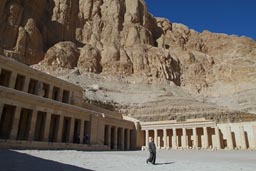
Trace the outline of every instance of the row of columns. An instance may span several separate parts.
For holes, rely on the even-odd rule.
[[[9,81],[9,85],[7,87],[14,89],[15,89],[15,85],[17,81],[17,79],[18,73],[13,71],[11,71],[11,73]],[[23,87],[21,91],[28,92],[29,92],[29,86],[31,79],[29,76],[23,76],[25,77],[24,82],[22,87]],[[50,84],[46,84],[49,86],[49,92],[48,90],[46,97],[52,99],[53,97],[53,93],[54,85]],[[58,88],[59,90],[58,96],[56,100],[58,101],[62,101],[64,89],[62,88]],[[43,88],[42,86],[42,82],[37,80],[39,85],[41,86],[37,87],[41,89],[38,91],[43,91],[42,88]],[[71,103],[71,101],[70,94],[67,101],[67,103]],[[2,70],[0,67],[0,75],[2,71]],[[40,94],[41,93],[37,94],[40,95]]]
[[[19,124],[21,119],[21,112],[22,108],[16,105],[15,110],[12,125],[10,133],[9,139],[14,140],[16,140],[18,135],[19,128]],[[33,110],[30,121],[30,125],[28,133],[28,141],[34,141],[35,137],[36,122],[37,120],[38,112],[37,110]],[[45,141],[48,142],[49,140],[50,129],[51,119],[52,115],[56,115],[49,112],[45,112],[46,114],[44,129],[43,140],[41,141]],[[62,142],[63,125],[65,116],[61,115],[58,115],[59,117],[57,133],[56,142]],[[75,118],[70,117],[69,136],[68,141],[69,143],[73,143],[74,132],[75,122]],[[80,120],[80,130],[79,134],[80,140],[79,140],[81,144],[83,143],[84,131],[84,124],[85,120]],[[4,106],[4,104],[0,104],[0,113],[2,117],[2,113]],[[1,119],[1,118],[0,116],[0,121]]]
[[[202,146],[202,148],[209,148],[209,137],[207,127],[203,127]],[[171,138],[172,144],[172,148],[174,149],[178,148],[178,140],[177,129],[179,128],[170,128],[172,129],[168,129],[168,130],[172,130],[172,140]],[[181,145],[182,148],[188,148],[188,143],[187,128],[182,128]],[[193,140],[193,144],[192,147],[194,148],[198,148],[199,146],[198,141],[197,128],[191,128],[192,130],[192,136],[191,140]],[[215,135],[213,140],[214,142],[213,143],[217,149],[220,149],[220,139],[219,130],[216,126],[215,131]],[[165,128],[166,129],[161,129],[163,131],[163,135],[162,139],[163,143],[163,148],[168,148],[170,148],[169,142],[169,138],[167,138],[167,129]],[[161,148],[160,145],[160,138],[158,135],[158,131],[159,129],[154,129],[154,142],[158,148]],[[145,137],[146,143],[145,141],[145,146],[148,147],[149,133],[150,130],[145,130]]]
[[[124,128],[113,126],[108,125],[104,126],[107,127],[104,129],[107,129],[107,132],[105,132],[105,140],[106,140],[105,144],[109,146],[111,148],[115,150],[129,150],[130,148],[130,137],[131,139],[130,129],[126,128]]]
[[[231,130],[231,124],[221,128],[222,132],[220,130],[217,126],[213,128],[209,127],[212,131],[210,133],[208,127],[201,127],[203,131],[201,135],[197,135],[197,127],[191,128],[177,128],[163,129],[145,130],[145,146],[148,147],[149,134],[149,130],[154,132],[153,138],[155,143],[158,148],[170,148],[169,141],[169,136],[167,136],[167,130],[172,130],[171,148],[176,149],[181,146],[184,149],[189,148],[188,138],[187,131],[192,129],[191,141],[193,142],[191,148],[195,149],[199,147],[199,139],[200,141],[200,147],[206,149],[211,147],[218,150],[223,148],[232,149],[236,148],[241,149],[256,148],[256,126],[252,126],[252,133],[253,137],[250,140],[250,144],[249,141],[248,136],[244,129],[244,126],[240,125],[237,129],[236,134]],[[161,147],[160,138],[158,135],[159,130],[163,131],[162,137],[163,147]],[[182,130],[182,132],[178,137],[177,130]],[[223,131],[225,135],[225,140],[224,138]],[[198,137],[201,136],[201,138]],[[211,140],[211,142],[208,141]]]

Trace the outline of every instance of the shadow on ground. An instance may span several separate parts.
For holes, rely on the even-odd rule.
[[[57,162],[49,160],[42,159],[40,158],[17,152],[9,150],[0,150],[0,171],[93,171],[91,170],[82,168],[70,165]]]
[[[176,162],[167,162],[163,163],[155,163],[155,165],[163,165],[174,164]]]

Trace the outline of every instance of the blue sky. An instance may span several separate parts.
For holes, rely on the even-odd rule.
[[[201,32],[204,30],[208,30],[212,32],[219,33],[233,34],[237,35],[242,36],[242,35],[250,37],[256,40],[256,0],[145,0],[149,9],[150,13],[157,17],[163,17],[167,18],[172,22],[182,23],[195,30]]]

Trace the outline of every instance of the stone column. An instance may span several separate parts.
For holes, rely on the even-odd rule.
[[[49,90],[48,94],[49,92],[48,97],[50,99],[52,99],[53,91],[53,85],[50,84],[49,86]]]
[[[171,137],[167,136],[167,149],[171,148],[170,147],[170,138]]]
[[[176,128],[173,128],[173,132],[172,141],[172,147],[173,149],[177,149],[177,139]]]
[[[208,136],[208,132],[207,127],[203,127],[204,141],[204,143],[203,144],[205,149],[207,149],[209,146]]]
[[[71,103],[72,97],[71,99],[73,92],[71,91],[70,90],[68,100],[68,104],[72,104]]]
[[[108,130],[108,135],[107,140],[107,144],[111,149],[111,126],[109,124],[107,128]]]
[[[244,126],[239,126],[240,137],[241,149],[246,149],[247,148],[246,145],[245,134],[244,130]]]
[[[69,143],[73,143],[74,132],[75,118],[71,118],[70,125],[70,130]]]
[[[57,142],[62,142],[62,134],[63,130],[64,116],[60,115],[59,123],[57,137]]]
[[[227,134],[227,143],[228,149],[233,149],[233,143],[231,130],[231,126],[229,124],[226,128]]]
[[[12,71],[10,80],[9,85],[8,87],[14,89],[15,87],[16,80],[17,76],[17,73]]]
[[[194,149],[198,148],[198,137],[197,133],[196,128],[194,128],[192,129],[193,139],[193,147]]]
[[[163,137],[164,145],[164,149],[167,149],[167,130],[165,129],[163,129]]]
[[[85,121],[83,120],[81,120],[80,132],[79,136],[80,140],[80,142],[78,143],[83,144],[84,136],[84,131],[85,123],[84,125]]]
[[[249,148],[256,149],[256,125],[253,125],[252,127],[253,139],[254,145],[251,147]]]
[[[127,129],[127,150],[130,150],[130,131],[131,130]]]
[[[24,92],[28,92],[30,80],[30,77],[26,76],[25,78],[24,87],[23,85],[23,90]]]
[[[3,112],[4,104],[2,103],[0,103],[0,122],[2,117]]]
[[[28,140],[31,141],[35,140],[34,139],[36,125],[37,113],[38,111],[34,109],[32,115],[30,127]]]
[[[59,97],[58,96],[58,101],[62,102],[63,94],[63,90],[64,89],[60,88]]]
[[[145,130],[145,146],[148,147],[149,139],[149,130]]]
[[[124,139],[125,141],[124,136],[124,128],[121,128],[121,150],[124,150],[125,149],[124,145],[125,145]]]
[[[220,140],[220,136],[219,129],[216,125],[215,130],[215,136],[214,141],[215,147],[217,150],[221,149]]]
[[[47,112],[46,117],[45,125],[44,132],[44,136],[43,140],[47,142],[49,141],[49,137],[50,129],[51,115],[53,115],[49,112]]]
[[[17,106],[16,107],[14,118],[12,127],[10,135],[10,139],[15,140],[16,140],[18,131],[20,116],[21,111],[21,107]]]
[[[182,146],[183,148],[187,148],[187,139],[186,128],[182,128],[182,135],[183,133],[182,138]]]
[[[158,147],[158,134],[157,129],[154,129],[154,142],[156,147]]]
[[[118,128],[116,127],[114,127],[114,149],[117,150],[118,148],[118,140],[117,137],[118,139],[117,133],[118,135]]]

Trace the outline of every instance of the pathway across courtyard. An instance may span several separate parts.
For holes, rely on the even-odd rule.
[[[146,164],[146,159],[148,156],[148,151],[137,151],[105,152],[67,151],[30,150],[29,150],[0,150],[0,171],[75,171],[85,171],[89,170],[104,171],[146,171],[150,170],[159,171],[230,171],[255,171],[256,167],[256,151],[193,151],[195,150],[187,151],[168,150],[168,151],[161,150],[157,152],[157,160],[156,165]]]

